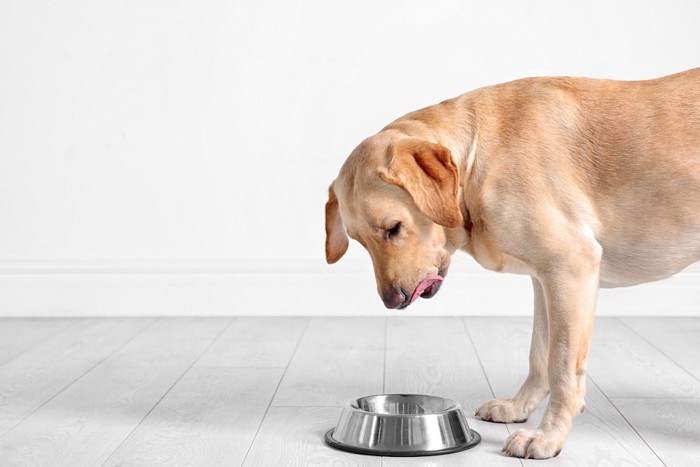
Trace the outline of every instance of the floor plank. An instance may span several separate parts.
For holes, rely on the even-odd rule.
[[[192,368],[104,465],[109,466],[143,466],[166,465],[196,466],[241,465],[269,404],[283,371],[277,368],[263,369],[225,368]]]
[[[224,333],[197,363],[197,367],[253,367],[257,368],[274,367],[286,367],[308,321],[308,318],[235,318],[233,322]]]
[[[501,318],[463,318],[465,324],[487,376],[489,382],[497,398],[505,398],[513,396],[527,375],[528,367],[529,342],[532,325],[532,318],[518,317],[505,317]]]
[[[595,384],[589,381],[586,411],[576,418],[568,440],[562,452],[558,457],[543,462],[524,460],[522,464],[568,466],[582,466],[603,464],[633,466],[651,466],[662,465],[655,455],[619,413]],[[529,346],[531,331],[531,319],[515,318],[465,318],[466,324],[496,395],[500,398],[512,397],[519,386],[527,375]],[[546,407],[546,399],[526,423],[508,425],[512,433],[521,428],[536,428]]]
[[[670,318],[622,318],[621,321],[640,335],[667,356],[700,381],[700,318]]]
[[[221,331],[226,319],[168,319],[155,322],[123,347],[0,438],[0,457],[6,466],[53,466],[90,467],[99,465],[107,459],[143,418]]]
[[[151,319],[101,319],[82,319],[53,337],[33,347],[0,367],[0,418],[23,418],[74,381],[95,365],[119,348],[152,321]]]
[[[384,364],[384,348],[385,320],[381,318],[312,318],[282,381],[273,402],[273,406],[342,406],[349,398],[382,392]]]
[[[455,399],[461,402],[491,397],[491,391],[482,370],[478,359],[463,324],[459,318],[388,318],[387,323],[386,365],[385,376],[385,393],[424,393],[438,395]]]
[[[21,419],[0,419],[0,437],[21,421]]]
[[[152,367],[173,365],[184,371],[183,362],[194,363],[211,345],[213,346],[218,338],[231,322],[231,318],[157,318],[155,322],[143,333],[116,352],[108,361],[111,365],[122,367],[144,366],[148,365]]]
[[[7,319],[0,319],[0,365],[1,365],[14,358],[33,346],[49,338],[77,321],[69,319],[15,318],[9,318]]]
[[[700,399],[645,399],[637,398],[629,399],[617,398],[612,401],[664,462],[668,466],[685,466],[698,465],[700,458]]]
[[[325,432],[336,425],[342,408],[330,407],[271,407],[265,419],[246,459],[243,467],[295,467],[318,466],[349,467],[380,467],[382,458],[348,453],[330,448],[323,440]]]
[[[684,397],[700,397],[700,382],[625,325],[618,319],[611,318],[599,320],[594,329],[589,361],[589,374],[609,397],[659,397],[663,398]]]

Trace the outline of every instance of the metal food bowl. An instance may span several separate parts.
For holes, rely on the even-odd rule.
[[[335,448],[355,453],[386,456],[422,456],[452,453],[468,449],[478,444],[481,440],[480,434],[469,428],[459,403],[451,399],[428,395],[412,394],[381,394],[352,399],[346,403],[336,427],[328,431],[325,436],[326,443]]]

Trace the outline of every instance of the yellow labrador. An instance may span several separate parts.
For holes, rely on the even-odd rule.
[[[700,68],[654,80],[630,82],[575,78],[531,78],[479,89],[402,117],[362,142],[350,155],[330,188],[326,212],[326,254],[329,264],[341,258],[348,246],[348,235],[364,245],[372,258],[379,293],[388,308],[404,308],[419,297],[434,296],[447,272],[451,254],[461,248],[487,269],[531,275],[535,298],[534,321],[528,378],[512,399],[487,401],[476,412],[481,419],[498,422],[523,422],[549,392],[549,403],[538,430],[519,430],[506,440],[503,451],[515,457],[546,458],[557,455],[563,447],[575,415],[584,408],[586,366],[598,288],[635,285],[668,277],[700,259]]]

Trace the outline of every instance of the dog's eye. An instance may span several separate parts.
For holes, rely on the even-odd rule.
[[[397,222],[394,226],[390,228],[385,230],[384,234],[384,238],[387,239],[391,238],[395,236],[399,233],[401,227],[401,223]]]

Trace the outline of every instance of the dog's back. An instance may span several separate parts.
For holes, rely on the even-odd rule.
[[[478,122],[481,159],[476,168],[475,179],[502,178],[516,191],[519,185],[540,185],[543,192],[560,191],[559,203],[573,202],[566,209],[582,211],[589,209],[596,226],[594,234],[605,251],[600,283],[605,286],[630,285],[664,278],[674,274],[700,258],[700,68],[657,79],[645,81],[623,81],[562,77],[529,78],[480,89],[434,107],[460,105]],[[581,202],[589,203],[591,208],[582,208]]]

